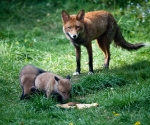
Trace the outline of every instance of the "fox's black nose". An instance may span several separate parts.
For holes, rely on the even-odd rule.
[[[77,35],[73,35],[73,38],[76,39],[77,37]]]

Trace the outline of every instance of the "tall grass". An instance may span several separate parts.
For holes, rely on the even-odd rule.
[[[81,69],[82,74],[78,76],[71,76],[76,67],[74,47],[68,41],[62,31],[61,11],[63,9],[67,10],[71,14],[76,13],[82,9],[89,11],[104,9],[112,12],[121,28],[126,40],[133,43],[140,42],[150,42],[149,32],[150,28],[149,23],[150,19],[149,12],[149,1],[141,3],[131,2],[123,5],[116,0],[116,4],[114,1],[97,1],[72,1],[66,0],[65,2],[59,1],[52,1],[48,0],[42,1],[37,0],[29,1],[6,0],[8,1],[1,1],[0,16],[0,96],[0,125],[7,125],[26,124],[30,125],[35,124],[41,125],[45,124],[58,125],[117,125],[135,125],[139,124],[148,125],[150,124],[150,116],[149,112],[150,100],[150,50],[148,46],[137,51],[129,52],[111,45],[111,54],[110,69],[105,71],[102,67],[104,58],[102,53],[94,40],[92,44],[94,60],[94,69],[95,73],[92,75],[87,75],[88,70],[87,59],[88,59],[86,49],[82,47]],[[93,108],[80,110],[76,109],[62,109],[55,106],[58,102],[55,98],[46,99],[44,95],[39,96],[35,95],[29,100],[20,101],[21,89],[18,78],[20,69],[27,64],[32,64],[48,71],[51,71],[64,77],[70,74],[73,87],[72,90],[72,98],[68,101],[75,101],[83,103],[89,103],[96,102],[100,105],[96,108]],[[145,13],[144,16],[141,14]]]

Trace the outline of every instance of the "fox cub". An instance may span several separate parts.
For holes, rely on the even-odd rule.
[[[36,91],[35,85],[34,85],[36,77],[40,74],[46,71],[42,70],[44,69],[40,69],[32,65],[27,65],[23,67],[20,72],[19,77],[20,85],[22,89],[22,94],[20,98],[20,100],[23,100],[24,98],[28,98],[31,93]]]
[[[43,73],[37,76],[36,80],[35,81],[35,85],[38,90],[45,92],[45,93],[48,99],[52,94],[59,94],[62,98],[63,101],[69,99],[70,95],[71,87],[70,76],[67,76],[67,78],[62,78],[62,77],[55,74],[48,72],[44,72],[46,73]]]

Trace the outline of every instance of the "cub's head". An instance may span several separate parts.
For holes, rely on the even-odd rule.
[[[84,10],[82,10],[76,15],[69,15],[64,9],[62,12],[62,20],[64,25],[63,28],[64,33],[67,34],[68,37],[72,39],[77,39],[81,32],[82,33],[84,30],[84,17],[85,13]]]
[[[59,79],[59,78],[55,76],[54,79],[55,79],[55,83],[56,83],[54,88],[54,92],[60,95],[61,95],[63,101],[64,101],[70,98],[71,86],[70,76],[66,76],[68,77],[64,79]]]

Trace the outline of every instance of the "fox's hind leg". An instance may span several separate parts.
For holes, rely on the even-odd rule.
[[[104,59],[105,57],[104,62],[104,68],[109,68],[110,54],[110,46],[111,42],[114,38],[114,36],[116,32],[116,25],[117,25],[115,21],[112,16],[110,16],[109,21],[106,32],[103,34],[98,38],[97,39],[98,44],[101,49],[102,50],[104,54]]]
[[[110,42],[112,42],[107,39],[107,35],[105,34],[104,34],[98,38],[97,41],[97,42],[99,46],[103,52],[104,56],[104,68],[109,68],[110,54]]]
[[[88,61],[89,65],[89,73],[87,74],[91,75],[89,74],[93,74],[93,59],[92,46],[90,41],[90,45],[89,43],[86,47],[88,53],[88,57],[89,63]]]
[[[25,98],[24,95],[24,88],[22,86],[22,93],[20,97],[20,100],[23,100]]]
[[[24,98],[24,94],[23,91],[20,97],[20,100],[23,100]]]

